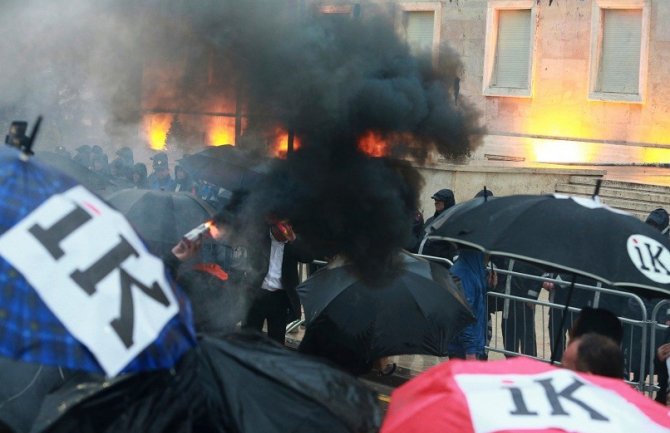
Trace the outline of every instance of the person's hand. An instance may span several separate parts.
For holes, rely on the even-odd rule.
[[[487,283],[489,288],[494,288],[497,286],[498,280],[497,273],[493,271],[489,271],[487,278]]]
[[[200,247],[202,243],[202,235],[200,235],[195,241],[191,241],[183,237],[178,244],[173,247],[172,252],[179,260],[183,262],[188,260],[196,254]]]
[[[670,343],[667,343],[662,345],[657,348],[657,356],[660,361],[665,361],[669,356],[670,358]]]

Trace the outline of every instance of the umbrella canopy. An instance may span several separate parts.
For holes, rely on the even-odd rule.
[[[457,215],[475,208],[489,201],[496,199],[498,197],[476,197],[467,201],[460,203],[449,208],[444,211],[439,215],[425,228],[426,236],[434,235],[438,232],[440,228],[446,224]]]
[[[395,390],[391,397],[391,403],[380,433],[457,433],[532,432],[617,433],[638,432],[653,433],[670,432],[670,419],[667,408],[644,396],[621,380],[573,372],[527,358],[514,359],[489,362],[455,360],[446,362],[423,373]]]
[[[124,217],[71,178],[10,148],[3,148],[0,154],[0,355],[42,364],[103,373],[112,376],[120,372],[169,367],[194,343],[190,306],[184,296],[169,280],[162,262],[150,253]]]
[[[456,215],[472,209],[486,202],[494,199],[494,197],[482,196],[484,197],[476,197],[472,199],[453,206],[440,213],[429,225],[424,228],[424,237],[421,243],[418,251],[420,254],[424,253],[424,248],[429,241],[436,236],[435,233]]]
[[[432,232],[431,238],[443,239],[479,249],[493,255],[501,255],[528,261],[577,274],[598,280],[615,287],[640,288],[670,294],[670,241],[658,231],[631,215],[604,205],[597,199],[554,195],[519,195],[496,198],[466,211],[456,214],[443,225]]]
[[[189,193],[164,191],[132,189],[125,189],[112,194],[106,200],[124,215],[146,242],[153,253],[161,256],[177,244],[184,234],[200,224],[212,218],[215,210],[203,200]]]
[[[447,355],[447,345],[452,336],[472,321],[473,317],[462,293],[442,266],[407,254],[401,254],[402,270],[396,278],[381,286],[368,285],[353,275],[349,266],[321,270],[297,287],[306,315],[306,332],[300,346],[301,351],[330,359],[356,374],[367,372],[375,360],[381,357],[403,354],[425,354],[443,356]]]
[[[381,413],[375,394],[354,378],[339,370],[316,360],[291,352],[261,335],[232,335],[224,339],[203,338],[197,348],[187,354],[174,371],[133,375],[111,381],[92,380],[82,383],[72,382],[47,398],[33,428],[34,432],[184,432],[307,433],[318,432],[341,433],[370,433],[378,431],[381,421]]]
[[[27,363],[3,357],[0,360],[0,403],[0,421],[5,423],[16,432],[28,432],[38,414],[44,398],[48,393],[56,389],[63,384],[70,373],[59,368]]]
[[[260,162],[234,146],[217,146],[208,148],[195,154],[184,157],[178,163],[193,175],[194,179],[201,179],[231,191],[243,188],[248,188],[262,178],[267,168],[264,163]]]

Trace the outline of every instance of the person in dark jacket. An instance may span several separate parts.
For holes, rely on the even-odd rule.
[[[647,224],[655,228],[665,235],[668,231],[670,222],[670,217],[668,213],[664,208],[658,208],[649,213],[645,221]]]
[[[136,163],[133,167],[133,172],[132,181],[135,189],[145,189],[148,187],[147,182],[147,169],[145,164],[141,163]]]
[[[299,283],[298,262],[308,263],[312,261],[312,257],[301,248],[296,236],[291,227],[286,221],[272,221],[269,227],[268,234],[264,236],[259,245],[251,246],[248,251],[249,263],[251,270],[251,280],[249,285],[252,292],[252,302],[243,325],[244,329],[252,329],[260,332],[267,320],[267,332],[269,337],[281,344],[285,343],[286,327],[288,323],[301,317],[301,307],[296,288]]]
[[[661,341],[662,343],[656,350],[656,356],[654,360],[655,364],[654,364],[657,375],[659,390],[656,395],[655,401],[670,407],[670,399],[668,394],[669,386],[669,377],[667,363],[670,356],[670,326],[665,331],[663,338]]]
[[[457,250],[454,244],[450,242],[437,240],[428,240],[425,244],[421,252],[422,254],[430,256],[442,257],[452,261],[457,253]],[[435,213],[425,221],[424,232],[426,231],[435,218],[441,214],[441,213],[455,205],[455,199],[453,191],[449,189],[441,189],[431,197],[434,201],[435,209]]]
[[[412,253],[417,253],[424,235],[424,229],[425,224],[423,215],[420,210],[415,210],[411,216],[412,224],[411,228],[410,239],[406,247],[407,250]]]
[[[503,303],[502,314],[502,331],[505,350],[532,356],[537,356],[535,328],[535,305],[522,301],[506,299]],[[504,294],[526,298],[530,300],[537,300],[542,286],[541,282],[534,280],[517,276],[506,275],[500,280],[504,281]],[[507,270],[541,277],[544,271],[525,262],[513,259],[508,259],[506,265]]]
[[[175,174],[175,191],[180,192],[186,192],[195,194],[196,191],[195,184],[190,175],[181,165],[176,165],[174,170]]]
[[[87,145],[81,145],[76,149],[76,153],[73,158],[74,161],[87,168],[91,168],[91,161],[92,153],[91,146]]]

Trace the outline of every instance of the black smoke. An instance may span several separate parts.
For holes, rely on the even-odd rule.
[[[358,150],[358,138],[372,131],[391,145],[388,155],[421,163],[433,152],[454,159],[463,158],[478,145],[482,131],[477,113],[455,89],[464,67],[447,45],[441,47],[437,63],[428,57],[414,57],[396,32],[393,2],[361,2],[359,17],[344,19],[321,15],[310,0],[111,0],[54,2],[50,0],[5,0],[0,7],[0,45],[3,54],[0,84],[0,121],[45,115],[43,131],[51,145],[109,144],[108,153],[124,145],[146,147],[138,142],[140,121],[144,110],[163,109],[188,112],[202,109],[201,102],[218,95],[234,101],[245,116],[245,129],[239,146],[265,150],[267,135],[277,128],[293,131],[302,147],[284,161],[277,162],[263,183],[250,194],[241,213],[262,223],[268,213],[286,217],[321,256],[343,255],[355,263],[361,275],[372,276],[384,273],[397,250],[407,245],[411,213],[415,210],[421,179],[411,165],[368,157]],[[159,101],[145,101],[145,94],[160,94]]]

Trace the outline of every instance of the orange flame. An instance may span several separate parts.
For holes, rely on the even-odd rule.
[[[207,131],[207,144],[211,146],[230,145],[235,145],[235,122],[233,118],[215,117],[209,123]]]
[[[287,131],[278,128],[275,132],[275,138],[270,147],[270,154],[275,157],[282,158],[286,158],[288,151],[288,141],[289,135]],[[296,136],[294,136],[293,141],[293,149],[298,150],[301,145],[299,138]]]
[[[152,150],[164,150],[168,133],[170,129],[174,116],[171,114],[152,114],[144,117],[143,121],[145,136]]]
[[[366,133],[359,138],[358,145],[359,150],[370,156],[375,157],[381,157],[387,154],[388,148],[388,144],[383,138],[371,131]]]

